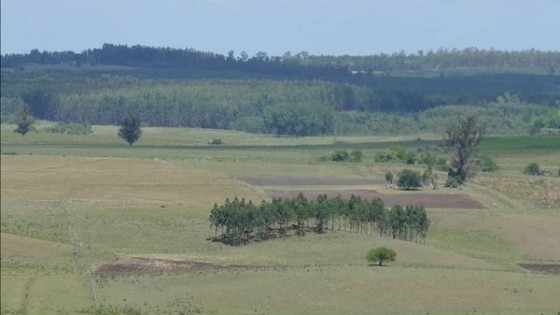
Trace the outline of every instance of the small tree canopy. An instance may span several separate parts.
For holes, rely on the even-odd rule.
[[[389,171],[385,174],[385,178],[388,183],[391,184],[393,183],[394,176],[392,172],[390,171]]]
[[[399,177],[397,181],[397,186],[402,189],[408,190],[410,189],[414,189],[422,187],[422,177],[420,173],[420,172],[408,169],[404,169],[399,175]]]
[[[25,137],[25,134],[31,130],[31,127],[34,121],[33,117],[31,115],[29,107],[27,104],[23,104],[22,108],[20,110],[17,115],[17,128],[13,131],[20,134]]]
[[[534,162],[532,162],[526,166],[524,170],[524,174],[535,175],[542,175],[543,173],[538,163]]]
[[[131,145],[139,139],[142,133],[140,126],[140,120],[134,116],[128,115],[123,121],[119,130],[118,135]]]
[[[389,248],[385,247],[379,247],[374,249],[373,249],[367,253],[366,258],[368,262],[376,263],[380,266],[382,266],[382,263],[386,261],[395,261],[397,255],[395,251]]]

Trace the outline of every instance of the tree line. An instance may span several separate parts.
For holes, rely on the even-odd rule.
[[[534,123],[533,133],[539,133],[542,128],[557,128],[557,119],[550,118],[549,112],[558,106],[529,105],[522,97],[503,92],[505,88],[490,80],[472,84],[473,78],[449,78],[458,88],[435,82],[431,79],[409,78],[410,82],[390,79],[369,85],[364,83],[351,84],[319,80],[223,79],[150,79],[126,76],[69,74],[65,77],[57,74],[6,73],[2,72],[1,106],[3,119],[16,114],[23,104],[28,104],[32,115],[38,119],[91,124],[119,124],[127,114],[135,114],[146,126],[194,127],[241,130],[250,132],[300,136],[340,133],[347,134],[386,134],[400,130],[404,132],[431,131],[442,125],[436,121],[451,116],[450,112],[475,111],[492,121],[490,129],[529,129]],[[548,98],[553,103],[560,98],[557,91],[538,88],[560,86],[560,78],[539,82],[536,76],[529,84],[510,86],[513,90],[528,91],[536,87],[528,95],[546,103]],[[478,95],[481,99],[476,101],[466,94]],[[474,105],[444,105],[455,102]],[[486,83],[486,93],[480,91]],[[417,130],[402,130],[412,126]],[[440,91],[431,86],[441,86]],[[415,80],[424,83],[416,85]]]
[[[301,194],[291,199],[274,199],[270,201],[262,201],[260,205],[256,205],[249,201],[236,198],[232,200],[226,199],[223,205],[215,204],[209,218],[211,225],[215,231],[214,240],[233,245],[239,245],[254,241],[260,241],[287,236],[291,234],[304,235],[308,232],[324,233],[328,230],[346,231],[354,233],[377,234],[407,241],[424,241],[431,223],[423,206],[411,205],[404,206],[397,205],[389,209],[385,207],[383,201],[378,198],[369,200],[353,195],[347,200],[340,196],[330,197],[323,195],[318,196],[316,200],[310,200]]]
[[[101,48],[89,49],[78,53],[70,51],[55,52],[32,50],[26,54],[10,54],[2,55],[0,60],[3,67],[17,68],[29,63],[42,64],[67,64],[79,67],[84,64],[97,65],[113,65],[143,67],[178,68],[193,70],[222,71],[235,71],[256,74],[321,76],[328,75],[345,75],[352,71],[362,73],[382,73],[431,70],[440,71],[455,69],[535,69],[550,74],[555,74],[560,66],[560,52],[534,50],[506,51],[491,49],[479,49],[475,47],[460,49],[419,50],[415,53],[396,52],[391,54],[383,53],[364,56],[348,56],[311,55],[307,52],[292,53],[288,51],[281,56],[270,56],[261,50],[251,57],[243,51],[236,55],[235,51],[230,51],[225,55],[216,53],[199,51],[190,48],[180,49],[165,47],[152,47],[137,45],[132,46],[124,45],[104,44]]]

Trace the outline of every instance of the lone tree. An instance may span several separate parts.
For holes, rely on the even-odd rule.
[[[392,186],[393,184],[394,175],[393,174],[391,171],[389,171],[385,174],[385,178],[388,183]]]
[[[445,186],[452,187],[456,187],[465,183],[469,174],[471,163],[476,153],[477,147],[484,135],[486,131],[484,124],[474,115],[468,116],[461,116],[455,121],[447,126],[444,132],[447,147],[454,152],[453,154],[448,172],[448,179]]]
[[[139,139],[142,133],[140,126],[140,120],[132,115],[128,115],[124,119],[118,132],[118,135],[131,145]]]
[[[416,189],[422,187],[422,177],[420,173],[420,172],[408,169],[404,169],[399,175],[397,182],[397,186],[402,189],[408,190],[412,189]]]
[[[25,137],[25,134],[31,130],[31,127],[34,121],[33,117],[31,115],[29,107],[27,104],[23,104],[22,108],[20,110],[17,115],[17,128],[13,131],[20,134]]]
[[[367,253],[366,258],[367,262],[378,263],[378,266],[382,266],[383,262],[386,261],[395,261],[396,257],[396,252],[393,250],[389,248],[385,247],[380,247],[373,249]]]

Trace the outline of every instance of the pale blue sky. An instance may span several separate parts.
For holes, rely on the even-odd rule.
[[[243,49],[251,55],[263,50],[271,55],[280,55],[287,51],[294,53],[305,50],[312,54],[359,55],[400,51],[415,52],[420,49],[480,47],[510,50],[534,49],[547,50],[560,50],[560,0],[296,0],[84,0],[1,0],[1,54],[29,52],[33,48],[52,51],[72,50],[77,52],[90,48],[96,48],[105,43],[181,48],[185,47],[225,54],[229,50],[234,50],[237,56]]]

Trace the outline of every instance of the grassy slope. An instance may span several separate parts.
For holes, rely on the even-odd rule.
[[[357,166],[316,161],[316,157],[332,151],[333,147],[314,149],[293,147],[277,150],[223,148],[219,150],[178,148],[164,150],[153,146],[167,137],[177,140],[190,133],[198,134],[194,145],[214,136],[199,130],[165,130],[156,132],[162,140],[156,140],[146,131],[144,147],[129,147],[111,138],[115,127],[99,127],[99,136],[70,138],[56,135],[35,134],[43,139],[14,137],[11,133],[2,132],[2,152],[33,153],[33,156],[2,155],[2,288],[1,305],[3,314],[20,310],[32,314],[73,313],[96,305],[128,305],[154,313],[176,309],[174,301],[191,311],[219,314],[340,314],[344,313],[411,314],[426,312],[433,314],[473,313],[498,314],[553,313],[559,310],[555,299],[560,293],[557,277],[523,272],[515,263],[523,261],[545,261],[560,262],[557,227],[560,222],[558,210],[536,206],[529,207],[493,186],[485,186],[487,178],[499,182],[526,179],[515,171],[535,157],[532,150],[546,150],[548,155],[538,159],[551,159],[559,155],[560,147],[532,148],[520,147],[508,139],[510,146],[483,145],[482,149],[496,156],[502,169],[498,174],[480,176],[481,181],[463,191],[476,197],[489,207],[485,210],[428,209],[434,224],[425,245],[344,232],[296,237],[239,247],[224,246],[205,240],[214,233],[208,226],[207,216],[211,205],[227,197],[242,196],[255,200],[265,198],[262,191],[233,179],[234,175],[247,174],[338,176],[362,175],[381,176],[385,168],[403,166],[372,164],[369,160],[377,147],[365,152],[367,161]],[[91,269],[105,261],[135,255],[269,266],[259,270],[101,277],[91,275]],[[278,140],[282,144],[332,143],[332,138],[280,139],[224,131],[215,136],[242,145]],[[390,246],[398,252],[398,260],[392,267],[374,268],[366,266],[363,256],[368,249],[380,245]],[[344,142],[368,142],[361,139],[343,138]],[[77,142],[84,143],[78,152],[73,150]],[[10,145],[15,139],[23,145]]]

